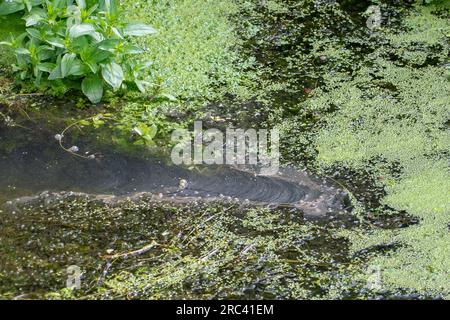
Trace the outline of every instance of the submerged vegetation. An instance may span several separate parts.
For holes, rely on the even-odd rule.
[[[295,212],[254,208],[232,204],[203,203],[193,207],[154,201],[125,202],[113,207],[83,199],[77,199],[43,208],[24,208],[14,216],[2,211],[1,252],[0,295],[9,298],[24,294],[29,298],[240,298],[393,298],[401,296],[450,299],[450,176],[449,172],[450,58],[450,9],[448,1],[421,1],[221,0],[172,0],[126,1],[120,3],[129,21],[141,21],[129,35],[143,35],[119,47],[124,30],[115,33],[94,16],[105,10],[94,8],[92,22],[107,40],[103,49],[111,68],[100,66],[117,74],[111,64],[131,70],[134,59],[124,59],[124,50],[138,51],[140,60],[153,62],[135,78],[124,75],[120,83],[106,74],[101,81],[116,89],[124,83],[135,82],[113,95],[106,93],[103,105],[94,108],[93,114],[112,114],[112,126],[121,133],[108,138],[125,149],[131,143],[152,145],[157,138],[164,144],[173,128],[190,126],[192,120],[203,119],[218,125],[224,122],[280,128],[283,161],[333,179],[352,194],[354,209],[352,213],[360,223],[323,224],[304,221]],[[71,264],[84,264],[85,272],[82,290],[64,290],[65,268]],[[25,42],[15,50],[19,60],[32,53],[30,46],[43,41],[29,24]],[[16,42],[24,31],[25,22],[18,13],[9,16],[14,23],[0,33],[2,42],[11,31]],[[4,77],[5,88],[0,88],[1,99],[13,100],[14,90],[36,92],[29,83],[14,84]],[[377,5],[382,13],[380,28],[368,28],[369,5]],[[67,74],[72,68],[62,68],[63,53],[57,44],[48,43],[52,48],[51,64],[62,64],[56,71]],[[23,60],[21,72],[26,71],[26,78],[40,79],[33,70],[42,62]],[[139,256],[127,259],[105,257],[150,246],[150,250]],[[86,103],[76,93],[63,91],[66,98],[74,100],[83,119]],[[83,79],[102,74],[100,68],[70,78],[81,89]],[[14,52],[2,47],[0,61],[6,67],[14,58]],[[41,20],[40,34],[47,27],[39,10],[26,18]],[[94,38],[85,32],[80,38],[91,51]],[[145,92],[123,90],[139,85],[140,81],[148,87]],[[86,125],[104,125],[103,121],[91,116]],[[78,13],[92,7],[77,0]],[[74,51],[74,59],[64,58],[65,63],[83,58],[81,52]],[[130,140],[130,133],[140,132],[142,139]],[[115,21],[125,29],[124,21]]]
[[[143,199],[137,202],[126,202],[114,207],[78,197],[63,204],[55,203],[43,210],[35,208],[22,208],[14,215],[2,215],[3,220],[9,227],[2,232],[2,245],[0,250],[6,263],[1,275],[3,296],[10,297],[19,294],[25,294],[24,298],[94,298],[207,299],[234,298],[239,299],[288,298],[293,299],[326,297],[331,283],[335,283],[336,271],[352,269],[345,255],[346,241],[333,236],[333,225],[322,226],[304,222],[298,214],[286,211],[260,210],[235,204],[199,203],[189,206],[179,206],[157,200]],[[66,267],[73,264],[83,266],[83,287],[79,290],[60,289],[66,276]],[[126,259],[124,254],[143,248],[150,248],[147,253]],[[28,260],[26,273],[17,273],[18,268],[24,267],[23,262]]]

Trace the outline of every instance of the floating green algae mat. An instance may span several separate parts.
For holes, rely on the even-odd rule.
[[[147,58],[154,62],[149,80],[160,86],[167,92],[174,96],[186,99],[211,99],[219,98],[212,88],[221,85],[220,91],[227,90],[232,91],[239,86],[245,64],[240,65],[239,56],[235,49],[240,40],[236,36],[233,25],[228,18],[237,11],[238,7],[233,1],[215,0],[193,0],[189,1],[158,0],[154,1],[124,1],[124,9],[131,13],[129,18],[148,23],[158,30],[158,34],[138,40],[139,44],[148,49]]]
[[[435,296],[448,297],[450,290],[450,235],[448,226],[450,222],[450,177],[448,160],[450,135],[448,129],[448,121],[450,113],[450,83],[446,66],[449,58],[448,35],[450,31],[449,11],[439,11],[437,7],[416,6],[403,18],[399,30],[384,29],[377,33],[386,39],[358,63],[359,67],[351,72],[327,72],[323,77],[323,84],[316,89],[310,99],[299,107],[322,115],[332,109],[336,110],[322,117],[314,134],[306,138],[313,142],[317,164],[323,167],[343,167],[358,170],[370,170],[373,181],[385,190],[386,195],[381,201],[386,205],[399,211],[403,210],[419,218],[419,224],[399,230],[385,231],[375,228],[350,234],[355,251],[371,246],[395,244],[399,247],[388,254],[378,253],[370,260],[369,266],[380,270],[383,290],[429,293]],[[339,51],[334,51],[340,64],[350,62],[354,55],[343,50],[339,56]],[[331,54],[325,50],[317,53],[327,56]],[[372,208],[368,208],[367,214],[371,214]],[[353,185],[350,179],[346,185]]]

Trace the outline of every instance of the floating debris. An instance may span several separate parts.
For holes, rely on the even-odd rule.
[[[70,150],[68,151],[75,153],[79,152],[79,148],[77,146],[73,146],[67,150]]]
[[[179,182],[179,189],[184,190],[182,189],[186,189],[188,185],[188,181],[184,179],[181,179]]]

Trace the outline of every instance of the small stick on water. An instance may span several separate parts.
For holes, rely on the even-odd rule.
[[[91,159],[90,157],[84,156],[70,150],[70,148],[67,148],[63,146],[62,142],[64,135],[69,129],[82,122],[83,121],[87,120],[86,119],[82,119],[72,124],[67,127],[59,134],[60,138],[58,140],[60,147],[65,151],[77,157],[79,157],[85,159]]]
[[[140,249],[129,252],[122,253],[111,255],[104,256],[103,258],[108,260],[121,258],[125,259],[131,257],[137,256],[145,253],[149,251],[156,246],[160,246],[159,245],[157,242],[154,241],[150,244],[145,246]]]
[[[122,253],[111,255],[104,256],[103,258],[107,260],[106,265],[104,269],[97,282],[97,285],[102,285],[104,280],[107,275],[110,268],[114,262],[116,260],[120,258],[125,259],[136,256],[141,255],[149,251],[156,246],[160,246],[159,245],[156,241],[154,241],[150,244],[145,246],[140,249],[129,252]]]
[[[84,156],[72,151],[71,148],[67,148],[63,146],[62,141],[66,132],[73,127],[76,126],[82,122],[87,120],[91,118],[90,117],[88,118],[82,119],[73,123],[67,127],[59,134],[58,133],[59,138],[57,139],[61,148],[65,151],[75,156],[80,158],[87,159],[92,160],[90,159],[95,159],[95,156],[93,155],[88,156]],[[104,117],[102,118],[107,118],[105,117]],[[79,127],[78,128],[81,130]]]

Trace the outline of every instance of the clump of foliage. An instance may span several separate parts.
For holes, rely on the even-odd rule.
[[[26,10],[25,17],[26,31],[17,37],[12,37],[11,42],[0,42],[13,48],[17,61],[12,67],[21,80],[31,79],[37,87],[50,87],[57,92],[63,93],[69,89],[74,88],[81,89],[92,103],[97,103],[101,101],[105,87],[116,91],[122,88],[136,88],[143,92],[148,84],[144,79],[144,71],[152,64],[148,61],[142,62],[135,58],[135,54],[143,54],[144,50],[130,43],[129,37],[153,34],[157,31],[144,23],[124,23],[118,1],[114,0],[87,1],[83,0],[46,0],[18,1],[14,0],[0,4],[0,15],[6,15],[20,11]]]

